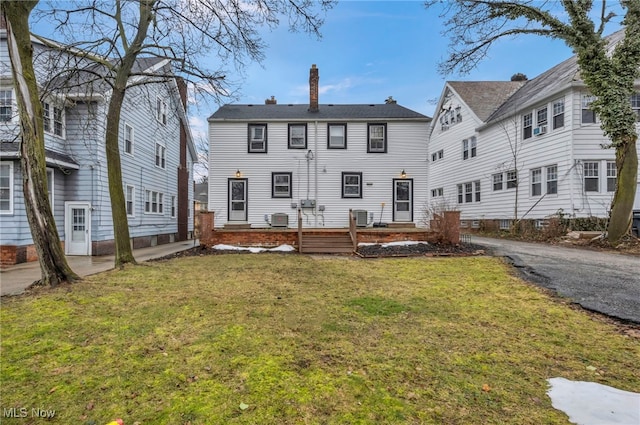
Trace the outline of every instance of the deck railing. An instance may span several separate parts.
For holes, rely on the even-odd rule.
[[[357,233],[356,218],[354,214],[353,213],[352,209],[349,209],[349,233],[353,246],[353,251],[357,251]]]

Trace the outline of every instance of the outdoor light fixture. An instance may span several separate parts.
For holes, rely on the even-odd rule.
[[[241,176],[241,171],[238,169],[235,173],[235,177],[238,178],[242,177]]]
[[[400,174],[401,178],[406,178],[407,175],[404,169],[403,169]]]

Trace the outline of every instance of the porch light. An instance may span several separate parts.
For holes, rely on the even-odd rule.
[[[240,176],[242,175],[240,170],[238,169],[235,173],[235,177],[238,178],[242,177]]]
[[[403,169],[400,174],[401,179],[402,178],[406,178],[407,175],[404,169]]]

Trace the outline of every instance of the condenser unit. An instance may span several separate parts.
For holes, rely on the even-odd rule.
[[[359,227],[366,227],[368,223],[368,212],[365,210],[353,210],[353,213],[356,219],[356,226]]]
[[[275,213],[271,215],[271,226],[274,227],[288,227],[288,215],[283,213]]]

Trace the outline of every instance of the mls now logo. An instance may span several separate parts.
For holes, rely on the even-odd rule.
[[[26,408],[3,408],[2,416],[6,418],[24,418],[28,417],[41,418],[53,418],[55,415],[55,410],[46,409],[40,408],[31,408],[30,410]]]

